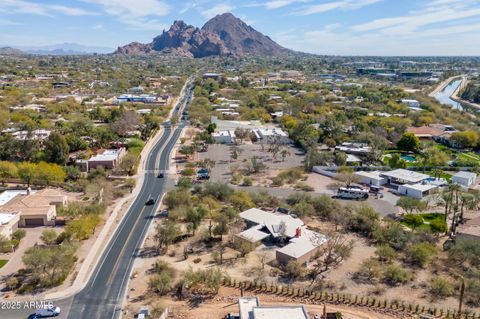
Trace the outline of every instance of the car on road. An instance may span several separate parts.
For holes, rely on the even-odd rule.
[[[164,176],[164,173],[159,173],[157,177],[160,178],[164,178],[165,174]]]
[[[152,199],[147,200],[147,203],[146,201],[145,205],[150,206],[155,204],[155,200],[151,198]]]
[[[34,315],[38,318],[51,317],[55,317],[60,315],[61,311],[60,307],[51,305],[45,305],[44,307],[37,309],[36,310]]]

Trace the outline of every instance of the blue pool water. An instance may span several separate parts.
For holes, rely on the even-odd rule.
[[[400,157],[404,160],[408,162],[415,162],[416,160],[417,159],[413,156],[409,155],[401,155]]]

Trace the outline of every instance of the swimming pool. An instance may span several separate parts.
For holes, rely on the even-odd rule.
[[[416,158],[414,156],[410,155],[401,155],[400,157],[404,160],[408,162],[416,162]]]

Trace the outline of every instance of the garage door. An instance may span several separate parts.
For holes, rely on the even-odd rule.
[[[41,218],[28,218],[30,219],[25,219],[25,225],[28,226],[43,226],[44,224],[44,220]]]

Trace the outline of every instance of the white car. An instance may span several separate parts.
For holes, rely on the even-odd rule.
[[[45,307],[37,309],[35,312],[35,315],[39,317],[55,317],[59,315],[60,315],[61,310],[60,307],[51,305],[45,305]]]

